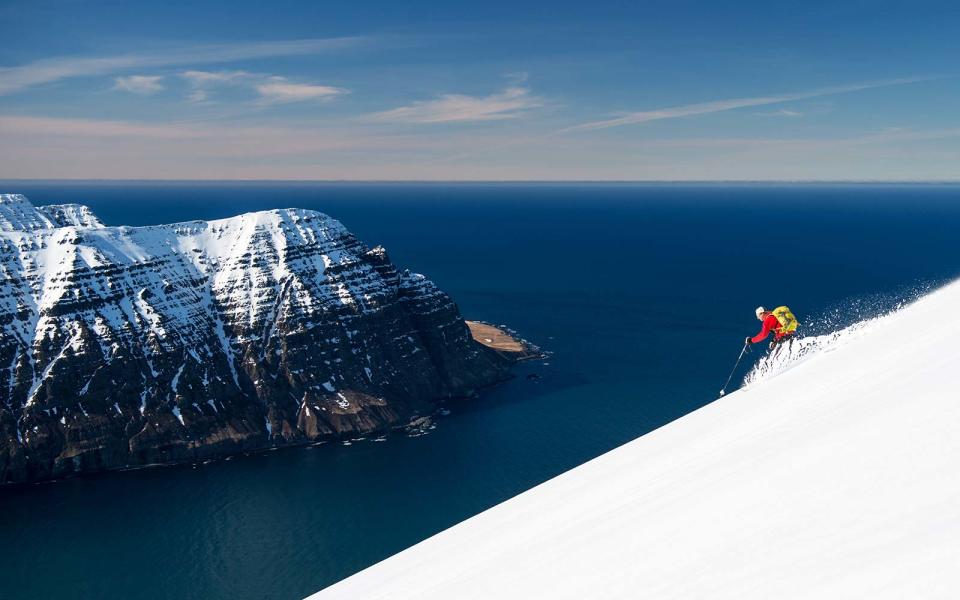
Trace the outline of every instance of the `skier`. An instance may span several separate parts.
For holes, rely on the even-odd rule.
[[[745,345],[763,342],[768,337],[771,330],[775,334],[774,339],[769,346],[770,350],[784,342],[792,339],[798,326],[797,320],[788,307],[782,306],[770,311],[761,306],[755,310],[758,320],[762,321],[761,331],[755,336],[746,338]]]

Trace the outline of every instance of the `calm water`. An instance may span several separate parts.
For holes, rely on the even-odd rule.
[[[454,296],[466,316],[507,324],[555,353],[548,364],[525,365],[514,380],[487,393],[480,401],[455,407],[431,434],[421,438],[391,437],[386,442],[285,450],[210,464],[102,475],[28,487],[0,489],[0,595],[4,598],[301,598],[538,483],[714,400],[745,336],[755,330],[754,306],[788,303],[803,322],[840,312],[842,321],[880,309],[919,286],[959,276],[960,186],[615,185],[121,184],[46,184],[4,183],[2,191],[25,192],[35,203],[78,202],[89,204],[107,224],[146,224],[223,217],[250,210],[293,206],[327,211],[369,244],[384,243],[397,264],[424,272]]]

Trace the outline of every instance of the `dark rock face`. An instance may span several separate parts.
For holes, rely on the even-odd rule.
[[[369,249],[335,220],[317,212],[291,209],[254,213],[223,220],[136,228],[103,226],[84,206],[34,207],[21,195],[1,195],[0,204],[0,483],[33,481],[113,468],[201,459],[267,447],[384,430],[433,411],[438,400],[467,394],[508,377],[510,362],[473,340],[454,302],[422,275],[398,271],[382,248]]]

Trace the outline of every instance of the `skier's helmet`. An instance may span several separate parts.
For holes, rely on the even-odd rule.
[[[760,306],[756,308],[755,313],[759,321],[763,319],[763,314],[769,311],[762,306]]]

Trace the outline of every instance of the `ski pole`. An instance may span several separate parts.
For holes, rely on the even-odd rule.
[[[729,376],[719,394],[720,397],[724,396],[726,392],[726,389],[730,382],[745,353],[748,352],[749,344],[745,342],[740,354]]]

